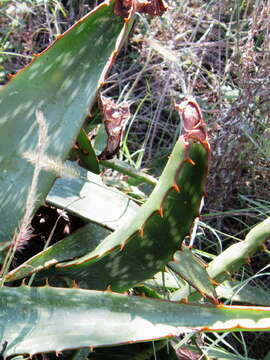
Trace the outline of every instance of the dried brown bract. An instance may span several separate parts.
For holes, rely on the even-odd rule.
[[[206,144],[207,137],[207,133],[201,109],[196,101],[193,97],[189,96],[183,101],[179,104],[175,104],[176,109],[182,117],[183,121],[183,127],[185,132],[184,135],[187,139],[192,138]]]
[[[100,98],[100,103],[102,108],[104,124],[108,137],[106,147],[100,155],[99,158],[103,160],[107,159],[111,159],[119,150],[119,149],[125,126],[131,115],[130,112],[130,108],[128,103],[124,102],[120,104],[116,104],[112,99],[101,95]]]
[[[114,11],[116,15],[128,18],[133,14],[136,12],[147,14],[154,16],[160,16],[166,11],[168,7],[166,3],[162,0],[152,0],[148,1],[142,0],[116,0]]]

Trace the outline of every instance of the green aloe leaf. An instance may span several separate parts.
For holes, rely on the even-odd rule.
[[[206,268],[201,260],[197,256],[193,254],[191,249],[184,245],[181,250],[182,251],[178,251],[174,254],[173,261],[169,263],[169,268],[173,269],[174,271],[192,286],[199,291],[200,294],[207,297],[216,303],[217,299],[217,296],[215,292],[215,289],[207,272]]]
[[[94,223],[89,223],[84,226],[72,234],[63,239],[34,256],[7,274],[6,281],[12,281],[26,277],[44,269],[47,269],[59,262],[81,256],[86,252],[94,249],[105,237],[109,235],[110,231]]]
[[[270,308],[237,307],[190,305],[179,304],[161,300],[117,294],[109,292],[103,292],[75,289],[52,288],[47,286],[42,288],[33,288],[25,286],[14,288],[4,287],[0,289],[0,308],[1,320],[0,324],[1,344],[8,342],[4,355],[5,357],[21,354],[31,354],[53,351],[59,352],[65,349],[69,349],[89,346],[94,347],[174,337],[188,331],[209,331],[270,330]]]
[[[8,83],[0,89],[0,173],[0,216],[1,220],[0,233],[0,241],[4,241],[11,237],[24,213],[27,195],[33,176],[33,166],[24,157],[24,152],[34,152],[38,141],[39,129],[35,116],[36,111],[40,110],[44,115],[48,128],[48,135],[46,141],[46,156],[63,160],[67,157],[72,144],[75,140],[92,103],[109,67],[129,29],[131,21],[125,22],[123,18],[116,16],[113,11],[114,1],[109,1],[102,4],[79,21],[61,36],[46,50],[34,58],[30,65],[21,71]],[[35,209],[43,202],[52,185],[56,175],[48,173],[40,175],[37,191],[39,196],[35,204]]]
[[[243,241],[232,245],[225,250],[213,260],[209,264],[207,268],[207,272],[210,278],[221,283],[226,280],[230,279],[232,274],[240,269],[249,259],[263,244],[266,241],[270,238],[270,217],[268,217],[250,230]],[[172,297],[173,300],[178,301],[187,297],[192,301],[194,301],[200,297],[195,292],[195,290],[187,286],[175,292]]]
[[[57,262],[46,259],[50,266],[49,271],[43,271],[37,278],[47,278],[51,280],[56,277],[65,277],[78,282],[80,287],[91,289],[104,290],[110,285],[114,291],[123,291],[153,276],[157,271],[162,270],[171,259],[176,250],[180,247],[184,238],[189,232],[194,219],[199,213],[200,202],[203,195],[209,154],[207,149],[201,144],[192,140],[187,144],[182,136],[176,144],[169,161],[159,181],[149,199],[129,221],[106,238],[94,250],[79,258],[68,262],[58,263],[55,268],[51,266]],[[100,195],[95,202],[91,197],[98,193],[97,187],[82,194],[80,180],[76,178],[71,180],[59,179],[59,188],[54,201],[49,195],[48,200],[55,205],[71,209],[72,205],[77,207],[78,214],[82,214],[84,207],[88,210],[98,214],[97,208],[100,203]],[[47,269],[47,265],[38,264],[34,271]],[[13,279],[16,275],[16,270],[6,277],[6,281]],[[75,195],[70,182],[79,184]],[[25,269],[29,268],[27,261],[22,272],[17,273],[26,275]],[[102,205],[101,220],[107,207]],[[187,158],[192,158],[192,164]],[[59,199],[63,202],[60,206]],[[213,299],[213,295],[208,295]],[[95,176],[90,173],[91,177]]]
[[[270,291],[265,290],[257,286],[252,286],[247,283],[238,281],[226,281],[219,286],[215,289],[219,298],[227,299],[231,302],[243,303],[255,305],[270,306]]]
[[[172,275],[171,273],[166,271],[162,271],[155,274],[152,278],[145,281],[144,284],[149,287],[159,291],[165,288],[172,289],[178,289],[179,287],[179,280],[175,274]],[[184,284],[184,280],[181,280],[181,284],[183,282]],[[170,270],[166,268],[166,269],[170,271]]]
[[[87,135],[87,134],[84,129],[81,129],[81,130],[77,138],[77,141],[78,149],[73,149],[73,150],[79,159],[80,161],[80,165],[86,169],[96,174],[99,174],[100,172],[98,160],[96,156],[95,151],[92,146],[91,142]]]
[[[171,259],[176,250],[180,247],[184,237],[188,235],[194,219],[198,216],[201,199],[204,193],[205,180],[207,172],[208,158],[209,152],[203,145],[192,140],[187,144],[182,136],[177,143],[159,181],[149,199],[139,210],[137,214],[128,222],[108,236],[95,250],[78,259],[57,264],[47,272],[40,276],[51,278],[58,276],[64,276],[77,281],[80,287],[91,289],[104,290],[110,285],[114,291],[123,291],[151,277],[156,273],[164,268]],[[187,155],[193,160],[188,162]]]
[[[87,220],[95,222],[110,229],[114,230],[126,223],[128,221],[137,213],[139,206],[127,196],[116,189],[107,186],[103,184],[101,177],[90,172],[85,171],[83,168],[75,167],[82,177],[66,178],[57,179],[54,185],[48,195],[46,201],[50,204],[59,208],[65,209],[71,213]]]

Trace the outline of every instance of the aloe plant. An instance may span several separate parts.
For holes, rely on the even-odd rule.
[[[0,163],[1,175],[1,247],[5,250],[5,244],[22,225],[26,206],[29,202],[29,189],[37,195],[31,213],[45,200],[88,221],[86,225],[57,243],[45,249],[7,274],[10,257],[5,260],[1,275],[1,316],[0,331],[4,357],[53,351],[58,353],[64,350],[86,347],[91,351],[96,347],[171,338],[187,332],[231,331],[248,330],[264,331],[270,329],[270,307],[218,305],[215,287],[228,278],[228,271],[235,272],[270,235],[269,218],[252,229],[244,241],[226,250],[207,266],[183,242],[190,235],[195,219],[199,216],[208,173],[210,150],[206,128],[200,107],[192,97],[175,106],[182,117],[184,131],[177,141],[158,181],[145,174],[116,165],[119,170],[154,186],[154,190],[141,208],[125,195],[104,185],[98,174],[100,165],[116,166],[111,162],[99,161],[86,134],[81,128],[106,73],[131,27],[135,9],[158,14],[166,9],[156,3],[137,6],[116,2],[116,15],[113,1],[100,5],[77,23],[12,79],[0,92],[2,145]],[[187,299],[192,292],[196,293],[195,301],[205,296],[212,301],[213,305],[183,304],[163,300],[152,279],[167,266],[193,289],[175,291],[171,299]],[[73,178],[58,179],[57,165],[66,159],[76,139],[80,166],[72,166]],[[148,297],[137,297],[117,293],[131,289],[145,293]],[[41,126],[44,119],[48,132],[43,140]],[[91,203],[94,192],[100,207]],[[105,207],[114,216],[106,219]],[[12,282],[23,278],[21,287]],[[177,283],[167,287],[173,290],[178,287]],[[163,272],[163,289],[167,286]],[[120,214],[116,213],[121,203]],[[38,286],[45,281],[46,286]],[[13,244],[16,249],[16,236]]]
[[[1,144],[1,201],[0,215],[2,222],[0,233],[0,240],[4,241],[11,237],[25,210],[26,198],[33,174],[33,167],[23,156],[24,152],[35,151],[39,131],[36,120],[36,109],[43,112],[48,128],[46,152],[46,157],[54,157],[60,160],[66,160],[72,144],[76,138],[89,111],[89,106],[94,102],[97,91],[105,76],[131,25],[131,21],[125,23],[123,18],[113,15],[113,2],[102,4],[78,22],[41,54],[34,57],[33,61],[1,89],[0,105],[1,109],[1,133],[3,137]],[[47,172],[45,176],[40,176],[37,191],[40,195],[35,204],[35,209],[43,203],[57,175]]]

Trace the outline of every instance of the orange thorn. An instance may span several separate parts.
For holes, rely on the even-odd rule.
[[[211,147],[208,141],[204,141],[201,143],[205,146],[206,150],[210,152],[211,151]]]
[[[195,165],[195,163],[191,158],[186,158],[188,159],[184,160],[192,165]]]
[[[210,279],[210,280],[212,284],[212,285],[217,286],[219,286],[221,284],[213,279]]]
[[[139,231],[140,236],[143,237],[144,235],[144,230],[142,226]]]
[[[110,285],[108,285],[105,291],[108,292],[112,292],[112,286]]]
[[[180,188],[175,182],[173,185],[173,189],[177,191],[178,192],[180,192]]]
[[[76,150],[80,150],[80,148],[77,143],[75,143],[72,145],[72,149]]]
[[[72,288],[79,288],[79,287],[75,280],[72,280]]]
[[[164,214],[163,208],[161,207],[160,206],[159,212],[161,217],[163,218]]]
[[[216,305],[220,305],[221,303],[218,299],[214,298],[212,298],[212,302]]]
[[[184,304],[188,304],[188,299],[186,298],[183,299],[182,300],[181,298],[180,303]]]
[[[124,249],[125,245],[125,243],[122,243],[120,246],[120,251],[122,251]]]
[[[27,286],[27,282],[26,284],[27,280],[28,279],[24,278],[21,283],[21,286]]]
[[[90,155],[89,154],[89,152],[88,151],[84,149],[80,149],[81,153],[86,156]]]

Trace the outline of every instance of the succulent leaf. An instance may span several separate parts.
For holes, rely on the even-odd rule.
[[[0,121],[1,125],[0,158],[0,168],[1,172],[0,183],[1,192],[0,197],[0,216],[1,220],[0,241],[5,241],[11,237],[24,213],[26,200],[33,174],[33,166],[23,156],[24,152],[35,151],[39,132],[35,117],[36,110],[42,111],[47,122],[48,132],[46,143],[46,156],[64,161],[70,150],[72,143],[76,139],[85,118],[95,98],[97,90],[103,80],[108,69],[130,27],[131,21],[125,22],[123,18],[116,16],[113,11],[114,1],[103,3],[79,21],[61,36],[47,49],[33,59],[31,63],[16,75],[13,79],[0,89],[0,104],[1,108]],[[48,173],[40,177],[37,190],[39,196],[35,204],[35,208],[41,205],[55,180],[55,174]]]
[[[31,354],[54,351],[59,352],[64,350],[88,346],[92,349],[98,346],[114,345],[132,342],[139,342],[178,336],[184,332],[211,331],[270,330],[270,308],[253,308],[255,307],[184,305],[155,299],[117,294],[110,292],[103,292],[75,289],[52,288],[48,286],[37,288],[22,286],[20,287],[1,287],[0,292],[0,304],[1,320],[0,325],[1,343],[7,343],[3,356],[8,357],[21,354]]]
[[[197,289],[202,296],[206,296],[214,302],[217,302],[217,296],[213,285],[207,272],[206,268],[202,262],[198,257],[193,254],[191,249],[185,246],[183,246],[181,251],[178,251],[174,254],[173,261],[170,262],[168,266],[176,272],[180,276],[192,286]]]
[[[110,286],[115,291],[123,291],[149,278],[164,267],[172,258],[176,250],[180,248],[184,237],[188,235],[194,220],[198,216],[205,185],[209,153],[204,145],[191,139],[188,146],[184,137],[180,137],[159,180],[148,201],[141,207],[136,215],[128,222],[108,236],[96,249],[81,257],[72,261],[60,263],[42,275],[47,277],[64,276],[77,281],[80,287],[92,289],[103,290]],[[192,163],[187,160],[187,155],[192,159]]]

